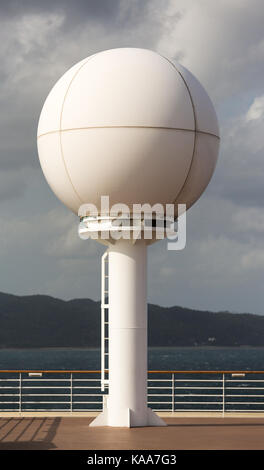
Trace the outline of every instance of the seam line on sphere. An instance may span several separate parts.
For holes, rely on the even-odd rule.
[[[178,67],[174,66],[177,71],[181,77],[184,83],[189,94],[193,110],[195,128],[194,132],[194,136],[193,151],[189,168],[186,177],[182,186],[179,192],[173,202],[174,205],[178,197],[179,199],[182,193],[183,193],[188,180],[192,169],[195,156],[196,147],[197,139],[197,119],[196,112],[192,96],[190,90],[186,81],[181,73],[177,68]]]
[[[104,129],[124,128],[141,129],[156,129],[173,130],[178,131],[191,132],[199,134],[203,134],[212,136],[220,140],[220,137],[215,134],[204,131],[180,128],[167,127],[163,126],[125,126],[127,125],[121,126],[122,125],[118,126],[91,126],[74,128],[62,129],[51,131],[38,135],[38,139],[46,135],[53,134],[53,133],[62,132],[60,133],[82,130]]]
[[[197,121],[196,112],[192,96],[190,90],[186,81],[182,74],[177,68],[174,63],[169,60],[168,58],[164,57],[173,67],[177,72],[180,76],[185,85],[186,88],[189,95],[193,111],[194,123],[194,137],[193,150],[190,164],[186,177],[182,186],[180,190],[176,196],[173,201],[174,205],[176,201],[180,196],[184,190],[192,168],[194,160],[196,146],[197,136]]]
[[[60,143],[61,155],[63,162],[65,170],[71,185],[75,193],[81,204],[83,203],[83,202],[74,185],[68,170],[65,160],[63,151],[62,140],[62,136],[61,129],[63,112],[66,99],[71,86],[74,80],[80,71],[87,63],[87,62],[97,54],[93,54],[95,55],[90,56],[78,69],[72,78],[66,90],[61,109],[60,118],[60,127],[59,131],[60,137]]]

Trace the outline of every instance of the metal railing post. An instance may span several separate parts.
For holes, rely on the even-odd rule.
[[[175,410],[175,376],[173,372],[172,374],[172,410],[173,414]]]
[[[74,411],[73,410],[73,381],[72,372],[70,375],[70,412]]]
[[[19,376],[19,413],[21,413],[22,409],[22,375],[20,371]]]
[[[223,372],[222,385],[222,415],[224,418],[225,412],[225,375]]]

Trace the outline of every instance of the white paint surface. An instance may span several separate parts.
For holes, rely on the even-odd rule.
[[[121,203],[129,205],[136,203],[163,204],[176,202],[180,194],[182,203],[186,202],[189,207],[198,199],[210,180],[217,159],[219,136],[217,118],[212,104],[206,92],[198,81],[188,70],[150,50],[134,48],[121,48],[101,52],[84,59],[69,70],[54,86],[46,100],[41,113],[38,129],[38,147],[41,166],[48,182],[60,200],[76,214],[81,204],[91,203],[100,209],[100,195],[110,195],[110,204]],[[204,142],[203,146],[195,144],[202,133]]]

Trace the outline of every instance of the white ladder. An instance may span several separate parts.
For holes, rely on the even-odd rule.
[[[108,297],[109,289],[109,265],[108,250],[106,250],[101,259],[101,391],[105,391],[106,386],[108,388],[109,380],[105,378],[106,374],[106,370],[108,370],[109,350],[109,301]]]

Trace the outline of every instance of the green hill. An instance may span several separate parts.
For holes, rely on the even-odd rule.
[[[77,347],[100,347],[100,303],[89,299],[75,299],[67,301],[43,295],[21,296],[0,293],[0,348]],[[176,306],[167,308],[155,305],[149,304],[148,309],[149,337],[149,346],[240,346],[264,346],[264,316],[249,314],[235,314],[227,312],[214,312],[194,310]]]

